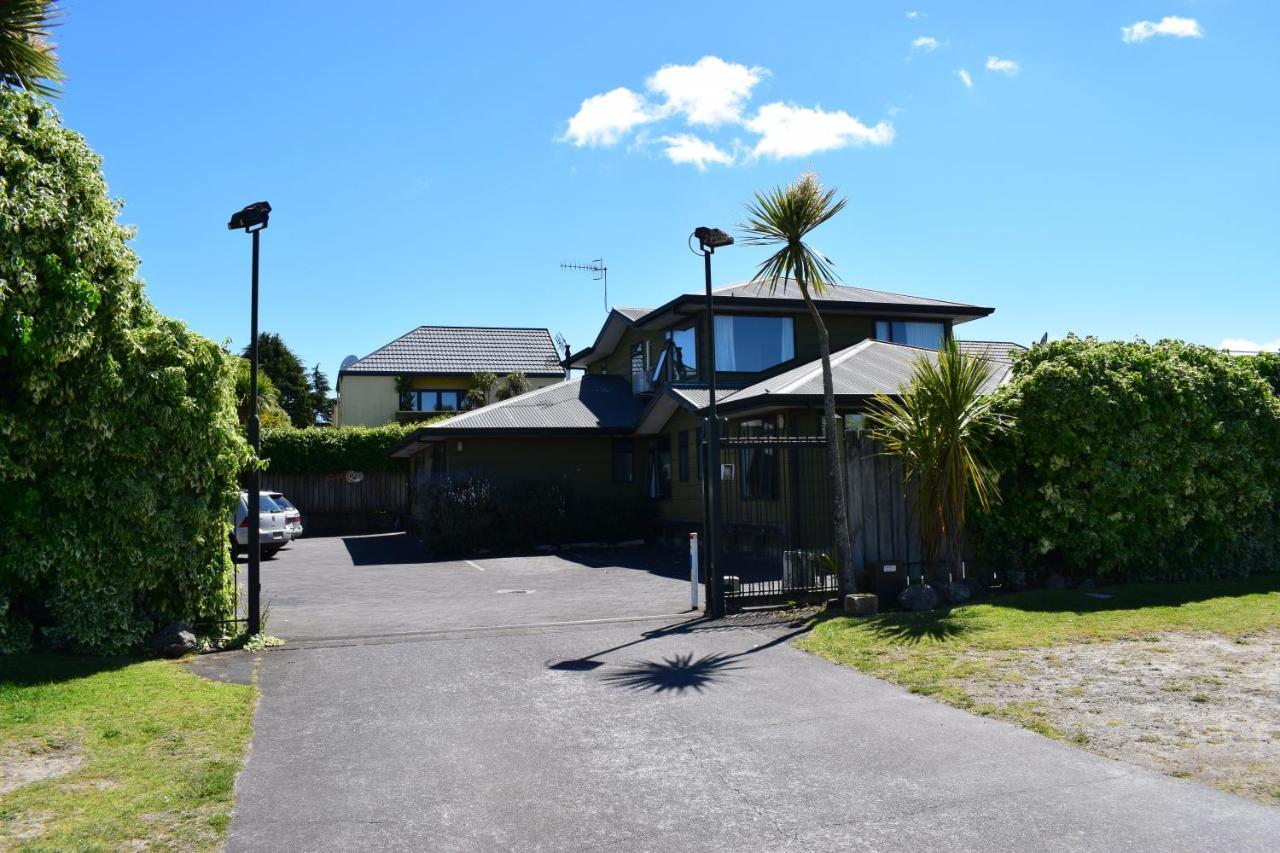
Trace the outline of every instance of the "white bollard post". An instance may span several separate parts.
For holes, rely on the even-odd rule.
[[[691,586],[690,590],[691,600],[691,609],[697,610],[699,606],[699,569],[698,536],[696,532],[689,533],[690,549],[690,578]]]

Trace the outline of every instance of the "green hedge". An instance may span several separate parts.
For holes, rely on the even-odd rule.
[[[1107,342],[1071,337],[1032,349],[1016,362],[1013,380],[998,392],[998,407],[1017,418],[1011,430],[995,447],[992,460],[1000,474],[1002,500],[990,515],[976,520],[980,549],[993,563],[1042,575],[1052,572],[1116,581],[1205,578],[1276,570],[1280,539],[1280,403],[1259,371],[1262,360],[1238,357],[1178,342]]]
[[[129,230],[118,224],[97,157],[80,136],[61,127],[57,113],[42,100],[0,87],[0,362],[0,650],[15,651],[39,642],[92,652],[119,652],[134,648],[164,622],[229,619],[234,579],[227,546],[238,475],[250,460],[235,414],[234,360],[218,346],[157,313],[144,296]]]
[[[1280,395],[1280,353],[1262,353],[1254,356],[1247,357],[1248,361],[1256,368],[1259,373],[1271,386],[1274,393]]]
[[[262,430],[261,456],[266,462],[268,471],[275,473],[303,474],[307,473],[324,474],[353,470],[365,472],[402,470],[406,460],[389,457],[387,452],[425,424],[421,422],[413,424],[390,424],[379,427],[346,427],[282,428]]]
[[[533,482],[497,484],[483,477],[445,477],[425,483],[419,490],[424,516],[423,541],[433,554],[444,556],[467,554],[485,550],[501,551],[522,550],[539,545],[556,545],[577,541],[613,542],[646,537],[650,533],[654,516],[653,503],[642,498],[610,499],[578,495],[564,485]]]

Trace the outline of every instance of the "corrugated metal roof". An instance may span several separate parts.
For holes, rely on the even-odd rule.
[[[1013,353],[1027,351],[1027,347],[1020,344],[1008,342],[965,340],[956,340],[959,349],[966,354],[985,358],[989,360],[1012,364]]]
[[[628,431],[635,426],[646,401],[635,396],[628,381],[618,376],[598,375],[558,383],[429,425],[420,432],[426,435],[466,430],[586,430],[590,429]]]
[[[866,340],[832,355],[832,377],[836,396],[870,396],[880,393],[895,393],[910,380],[915,365],[921,358],[936,359],[935,351],[875,340]],[[821,361],[815,360],[754,384],[728,396],[724,402],[738,408],[747,403],[767,403],[770,397],[819,396],[823,394]],[[993,361],[994,370],[984,390],[991,391],[1001,383],[1010,369],[1007,363]]]
[[[652,312],[655,309],[649,308],[639,308],[622,307],[613,309],[623,315],[630,320],[634,321]]]
[[[420,326],[350,365],[340,372],[344,374],[471,374],[482,370],[502,375],[517,371],[533,376],[562,376],[564,372],[559,362],[561,357],[546,328],[512,328]]]
[[[843,285],[828,285],[821,296],[814,294],[817,303],[868,303],[880,305],[926,306],[976,311],[985,311],[989,309],[963,303],[918,296]],[[781,284],[773,290],[750,281],[742,282],[713,289],[714,296],[718,298],[769,299],[802,299],[799,287],[793,280],[788,279],[785,287]]]

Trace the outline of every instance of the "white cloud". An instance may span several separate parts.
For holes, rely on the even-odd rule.
[[[955,72],[965,87],[971,89],[973,85],[972,79],[969,73],[965,69],[961,68]]]
[[[1016,61],[990,56],[987,60],[985,66],[987,70],[1006,74],[1011,76],[1019,73],[1020,67]]]
[[[910,43],[913,50],[923,50],[931,52],[937,49],[940,45],[939,41],[935,38],[927,36],[919,36]]]
[[[871,144],[881,146],[890,144],[894,137],[893,125],[883,121],[870,128],[843,111],[826,112],[819,108],[807,108],[779,102],[763,105],[754,118],[746,122],[746,127],[762,137],[752,150],[756,157],[767,156],[775,159],[806,156],[813,153],[855,145]]]
[[[624,87],[619,87],[609,92],[593,96],[582,101],[579,110],[570,120],[562,141],[572,142],[576,146],[614,145],[632,128],[654,120],[654,113],[642,96]]]
[[[1198,38],[1203,37],[1203,33],[1197,20],[1193,18],[1186,18],[1175,16],[1167,16],[1158,22],[1146,21],[1139,21],[1130,26],[1122,26],[1122,40],[1126,43],[1135,43],[1142,42],[1154,36],[1161,35],[1182,38]]]
[[[906,13],[906,18],[914,20],[915,19],[927,17],[927,14],[918,11],[912,10]]]
[[[1262,342],[1245,339],[1226,338],[1221,342],[1219,349],[1248,352],[1280,352],[1280,339]]]
[[[766,68],[728,62],[715,56],[705,56],[690,65],[664,65],[646,80],[647,94],[621,87],[584,99],[558,140],[577,146],[615,146],[625,141],[627,151],[642,150],[661,143],[663,155],[672,162],[705,170],[712,165],[729,166],[750,163],[762,157],[778,159],[861,145],[887,146],[894,140],[894,126],[885,119],[870,127],[842,110],[829,111],[779,101],[767,104],[752,113],[747,112],[754,90],[770,73]],[[744,139],[683,132],[678,125],[712,129],[726,125],[743,128],[757,136]],[[930,50],[939,43],[928,36],[925,42]]]
[[[743,108],[754,88],[768,73],[767,69],[727,62],[715,56],[705,56],[692,65],[665,65],[647,80],[649,90],[665,96],[667,101],[661,108],[664,114],[682,113],[690,125],[702,125],[714,127],[726,123],[741,122]]]
[[[694,165],[699,171],[705,171],[708,164],[733,165],[734,157],[713,143],[691,134],[678,134],[676,135],[659,137],[659,141],[667,145],[664,153],[673,163]]]

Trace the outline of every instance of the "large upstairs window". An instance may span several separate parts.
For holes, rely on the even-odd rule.
[[[715,320],[715,341],[716,371],[721,372],[760,372],[795,358],[794,322],[792,317],[729,315],[716,315]]]
[[[944,323],[932,321],[877,320],[875,336],[877,340],[886,341],[934,350],[940,350],[945,342],[946,328]]]
[[[671,330],[667,334],[667,345],[670,356],[670,377],[676,381],[681,381],[698,379],[697,364],[698,356],[696,326],[692,325],[684,328]]]

